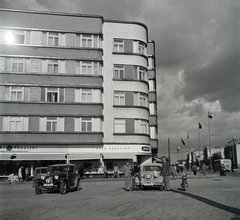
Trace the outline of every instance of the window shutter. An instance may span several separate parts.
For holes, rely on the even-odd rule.
[[[10,57],[8,60],[7,58],[7,66],[6,70],[9,72],[11,72],[11,68],[12,60]]]
[[[92,131],[95,132],[101,132],[101,122],[100,118],[93,118],[92,121]]]
[[[93,89],[92,92],[92,102],[96,103],[100,103],[101,101],[101,91],[98,89]]]
[[[57,122],[58,126],[58,131],[64,131],[65,129],[64,128],[65,124],[64,121],[65,123],[65,118],[61,117],[62,118],[58,118],[58,124]]]
[[[60,34],[60,46],[66,46],[66,34]]]
[[[80,89],[75,89],[75,102],[80,102]]]
[[[29,129],[29,118],[27,117],[23,117],[22,122],[23,120],[23,125],[22,130],[24,131],[28,131]]]
[[[60,90],[59,94],[60,92],[59,97],[59,102],[64,102],[64,98],[65,90],[64,88],[60,88]]]
[[[10,117],[2,117],[3,119],[3,123],[2,127],[3,125],[2,130],[5,131],[9,131],[9,121]]]
[[[39,131],[46,131],[46,117],[40,117],[39,120]]]
[[[42,60],[42,71],[43,73],[47,73],[48,71],[48,64],[47,60]]]
[[[41,88],[41,101],[44,102],[45,102],[45,94],[46,88]]]
[[[80,118],[75,118],[74,121],[74,130],[75,132],[79,132],[80,130]]]
[[[65,68],[66,64],[65,66],[65,61],[59,61],[59,67],[60,65],[59,72],[60,73],[65,73]]]

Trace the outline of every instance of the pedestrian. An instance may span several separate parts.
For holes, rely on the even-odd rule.
[[[193,170],[193,174],[196,175],[197,173],[197,168],[196,164],[194,164],[192,170]]]
[[[103,173],[104,178],[108,178],[108,173],[107,168],[104,164],[103,171],[104,175]]]
[[[202,167],[202,173],[203,175],[207,175],[206,168],[206,166],[203,162]]]
[[[117,164],[115,164],[114,167],[114,172],[112,178],[120,178],[119,173],[119,169]]]
[[[170,165],[170,171],[171,179],[177,180],[176,179],[176,174],[174,164]]]
[[[125,186],[125,190],[127,191],[131,191],[131,179],[132,175],[131,172],[132,174],[132,169],[128,160],[125,165],[123,167],[124,178]]]
[[[82,179],[84,178],[84,170],[82,166],[81,165],[78,169],[78,174],[81,180]]]
[[[22,173],[23,171],[23,167],[21,165],[20,168],[18,170],[18,176],[20,181],[24,180],[23,179]]]
[[[132,172],[132,189],[133,191],[136,187],[136,182],[137,180],[140,186],[141,183],[140,168],[140,167],[136,161],[133,163]]]
[[[25,169],[25,181],[28,181],[29,179],[29,168],[27,166]]]
[[[162,171],[163,181],[165,188],[166,191],[170,191],[170,167],[168,162],[164,156],[163,158],[163,164]]]

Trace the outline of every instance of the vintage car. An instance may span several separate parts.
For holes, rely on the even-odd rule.
[[[56,164],[54,165],[49,165],[47,168],[47,173],[46,175],[42,175],[35,180],[35,190],[36,194],[40,194],[44,191],[53,191],[58,190],[62,194],[64,194],[69,190],[73,189],[77,191],[80,190],[80,177],[78,173],[76,165],[72,164]]]
[[[36,167],[34,171],[33,184],[32,183],[33,188],[35,185],[35,181],[41,177],[42,176],[46,175],[47,173],[47,167]]]
[[[164,186],[162,174],[161,175],[162,169],[162,163],[146,163],[148,164],[143,164],[141,167],[140,176],[141,174],[141,181],[139,182],[136,177],[136,185],[141,189],[152,187],[157,188],[161,191],[164,189]]]

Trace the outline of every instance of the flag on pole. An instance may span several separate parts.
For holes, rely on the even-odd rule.
[[[199,122],[199,129],[202,129],[202,126]]]
[[[187,139],[189,139],[189,133],[188,131]]]
[[[213,114],[209,112],[208,113],[208,118],[212,119],[213,118]]]
[[[181,151],[181,149],[178,145],[177,150],[177,152]]]
[[[184,143],[183,139],[181,139],[182,144],[185,146],[185,141]]]

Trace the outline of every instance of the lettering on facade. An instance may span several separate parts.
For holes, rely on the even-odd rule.
[[[150,147],[148,146],[143,146],[142,149],[142,151],[150,151]]]
[[[0,150],[3,150],[9,152],[13,152],[17,150],[20,151],[25,150],[23,151],[30,150],[34,150],[38,148],[38,146],[30,145],[0,145]]]

